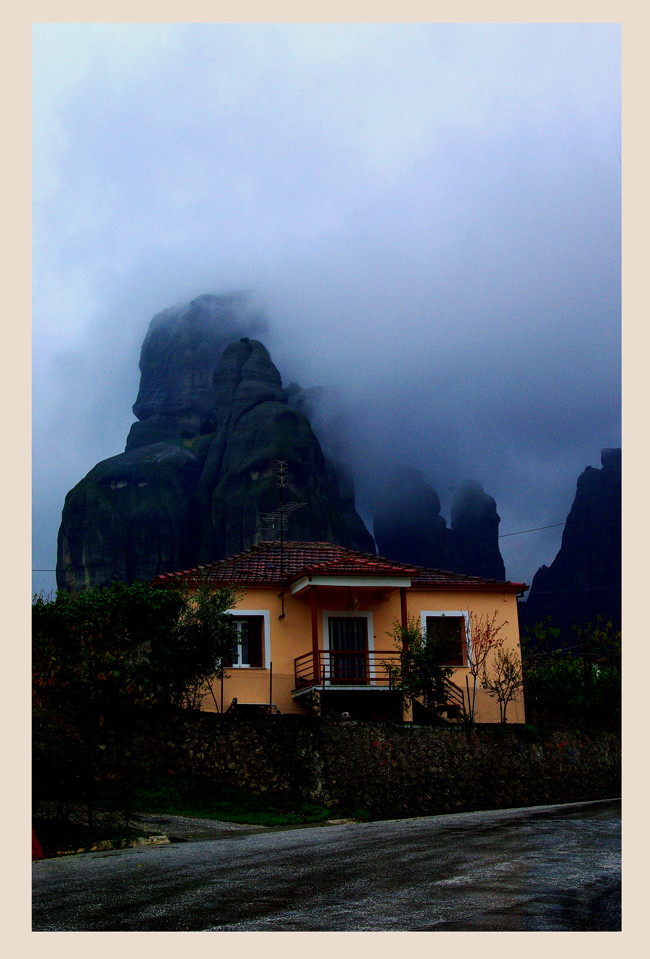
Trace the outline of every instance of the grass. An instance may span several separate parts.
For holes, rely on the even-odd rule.
[[[133,808],[140,812],[158,813],[264,826],[275,826],[322,822],[335,815],[332,809],[320,804],[305,802],[299,799],[275,795],[255,794],[247,790],[219,787],[199,781],[174,779],[141,784],[136,788],[133,800]]]
[[[200,780],[174,778],[140,781],[129,796],[129,807],[133,813],[171,815],[269,827],[317,824],[335,818],[370,819],[368,812],[361,809],[345,810],[284,795],[256,794],[249,790],[220,786]],[[125,800],[123,786],[98,789],[94,802],[95,821],[92,829],[87,826],[84,804],[70,804],[67,814],[57,816],[54,811],[55,802],[50,803],[50,810],[37,803],[34,813],[34,827],[45,857],[65,852],[88,850],[100,842],[110,840],[115,846],[126,845],[130,840],[146,835],[143,831],[126,825],[124,816]]]

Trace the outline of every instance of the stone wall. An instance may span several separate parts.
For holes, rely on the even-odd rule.
[[[620,736],[616,733],[553,732],[542,737],[528,726],[495,726],[436,728],[381,723],[337,722],[293,716],[264,717],[257,720],[203,713],[190,721],[176,720],[162,729],[147,731],[136,748],[143,772],[198,776],[226,785],[319,801],[348,812],[363,808],[374,816],[394,817],[600,799],[620,796]]]

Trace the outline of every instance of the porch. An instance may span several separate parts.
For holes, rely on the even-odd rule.
[[[395,670],[400,664],[400,652],[396,650],[376,650],[348,651],[319,649],[297,656],[294,661],[295,687],[292,694],[295,701],[313,690],[326,698],[332,707],[352,712],[365,700],[363,711],[377,719],[384,710],[395,714],[398,699],[401,705],[402,698],[399,686],[394,680]],[[454,723],[462,721],[469,713],[469,689],[465,700],[465,691],[450,679],[441,680],[436,710],[428,709],[416,699],[413,704],[413,720],[425,724],[433,722]],[[386,701],[383,706],[378,703],[377,694]]]

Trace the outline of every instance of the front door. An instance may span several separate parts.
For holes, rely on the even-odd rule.
[[[332,682],[358,684],[367,682],[367,619],[363,617],[329,617],[330,674]]]

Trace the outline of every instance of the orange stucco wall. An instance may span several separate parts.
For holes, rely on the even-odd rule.
[[[291,697],[291,691],[295,688],[294,667],[294,657],[311,650],[311,616],[309,603],[292,602],[292,598],[285,593],[285,617],[281,620],[282,602],[278,595],[279,589],[270,589],[248,589],[237,605],[237,609],[263,612],[268,611],[271,637],[270,664],[265,662],[264,668],[226,668],[223,684],[223,705],[226,710],[235,696],[242,703],[268,703],[271,699],[282,713],[303,713]],[[220,681],[215,681],[212,688],[217,701],[221,705],[222,690]],[[204,702],[204,709],[215,709],[208,696]]]
[[[288,589],[284,594],[284,618],[280,618],[282,613],[282,601],[277,588],[248,588],[237,605],[237,610],[267,612],[270,629],[270,665],[266,660],[264,668],[227,668],[223,682],[215,680],[212,691],[219,708],[227,709],[234,697],[241,703],[274,703],[282,713],[302,713],[303,709],[291,695],[295,685],[294,658],[312,650],[311,608],[308,588],[293,596]],[[326,648],[326,612],[340,612],[349,615],[371,614],[371,628],[368,635],[368,647],[378,651],[394,651],[393,626],[401,618],[400,591],[395,588],[387,592],[368,587],[317,587],[318,647]],[[516,599],[513,593],[474,591],[444,591],[408,589],[407,594],[408,615],[420,617],[421,611],[469,611],[490,616],[498,610],[498,621],[508,620],[503,632],[506,646],[518,648],[519,638]],[[498,703],[481,690],[479,685],[477,696],[477,722],[499,722]],[[523,701],[519,700],[508,705],[508,722],[524,722]],[[466,668],[458,668],[452,679],[465,690],[467,675],[471,691],[472,679]],[[205,696],[204,709],[217,709],[211,696]]]
[[[496,624],[506,623],[498,635],[504,637],[503,648],[516,650],[520,656],[520,646],[518,614],[516,597],[513,592],[499,591],[489,592],[483,591],[440,591],[408,590],[407,595],[407,606],[409,615],[419,616],[422,610],[442,611],[446,610],[465,611],[490,618],[497,612]],[[498,701],[481,688],[479,676],[476,698],[476,722],[500,722],[500,717]],[[525,722],[523,691],[507,705],[507,719],[509,723]],[[456,669],[452,678],[454,682],[466,691],[468,683],[471,696],[474,681],[468,669],[465,667]]]

